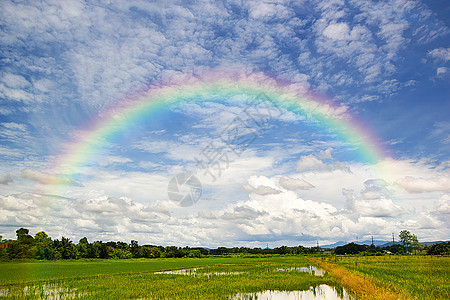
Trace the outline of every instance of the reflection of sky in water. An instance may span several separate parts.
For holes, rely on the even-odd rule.
[[[191,268],[189,269],[183,269],[163,271],[156,272],[153,274],[159,274],[180,275],[197,276],[201,276],[222,275],[238,275],[247,273],[245,272],[211,272],[199,273],[198,271],[205,268]],[[305,272],[317,276],[325,276],[325,271],[319,268],[312,266],[307,267],[298,267],[282,268],[278,268],[273,271],[278,272],[291,272],[295,271],[300,272]]]
[[[231,299],[238,300],[252,299],[265,300],[300,300],[298,299],[307,300],[318,300],[322,299],[327,300],[351,300],[355,298],[349,296],[347,292],[343,289],[341,294],[333,287],[326,285],[320,285],[314,288],[312,286],[309,290],[303,291],[265,291],[257,293],[239,294]]]
[[[0,297],[20,297],[22,296],[27,297],[31,297],[34,299],[73,299],[81,297],[87,295],[87,292],[83,293],[77,292],[77,289],[73,289],[65,288],[55,284],[47,284],[49,285],[35,286],[31,286],[33,287],[28,286],[24,287],[23,291],[23,295],[15,294],[11,293],[8,289],[4,289],[0,290]]]
[[[281,272],[288,272],[293,271],[306,272],[312,275],[319,276],[324,276],[325,272],[324,270],[317,268],[313,266],[308,266],[310,267],[299,267],[283,268],[279,268],[274,271]]]
[[[197,271],[202,269],[204,268],[193,268],[189,269],[185,269],[173,270],[157,272],[153,273],[155,274],[161,274],[178,275],[199,276],[205,276],[209,277],[213,275],[219,276],[224,275],[238,275],[246,273],[244,272],[212,272],[198,273]]]

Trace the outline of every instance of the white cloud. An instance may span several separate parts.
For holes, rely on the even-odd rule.
[[[120,156],[107,156],[101,158],[103,159],[99,160],[99,165],[103,167],[110,165],[117,164],[124,164],[132,162],[133,161],[129,158]]]
[[[386,187],[389,186],[387,182],[381,179],[369,179],[364,182],[365,188],[361,193],[362,198],[366,200],[371,200],[383,198],[388,198],[391,194]]]
[[[307,156],[302,156],[298,162],[297,163],[297,171],[303,171],[307,170],[318,171],[323,170],[327,168],[325,164],[320,160],[312,154]]]
[[[33,95],[28,92],[21,89],[10,88],[6,86],[2,83],[0,83],[0,96],[2,96],[2,98],[10,99],[16,101],[23,101],[27,102],[32,100],[34,99]]]
[[[407,176],[403,178],[398,179],[395,183],[405,189],[407,192],[412,193],[435,192],[435,191],[450,192],[450,178],[446,175],[432,178],[421,178],[423,177],[418,178],[411,176]]]
[[[445,194],[439,199],[437,204],[436,211],[441,214],[445,215],[449,215],[450,213],[450,194]]]
[[[23,77],[23,76],[16,74],[7,73],[3,75],[1,79],[5,84],[7,86],[14,89],[17,88],[24,88],[30,85],[30,82]]]
[[[15,180],[15,176],[13,174],[9,173],[6,174],[0,177],[0,184],[7,185]]]
[[[438,61],[445,62],[450,61],[450,48],[441,48],[434,49],[428,52],[428,55],[434,59]]]
[[[251,186],[252,185],[243,185],[243,189],[248,193],[252,193],[260,195],[278,194],[278,193],[282,192],[278,190],[267,186],[260,185],[257,187],[256,188]]]
[[[448,70],[448,68],[444,67],[440,67],[436,69],[436,74],[438,77],[447,74]]]
[[[335,40],[348,40],[350,37],[350,29],[347,23],[337,23],[335,24],[331,24],[327,26],[323,32],[324,35],[329,38]]]
[[[305,156],[301,156],[299,161],[297,163],[297,171],[301,172],[310,171],[323,171],[340,170],[344,172],[351,172],[349,167],[344,164],[344,163],[336,161],[335,162],[332,158],[329,163],[325,163],[314,155],[312,154]]]
[[[224,212],[221,217],[222,219],[229,220],[243,220],[241,219],[253,220],[261,216],[266,214],[266,212],[264,211],[258,211],[249,206],[243,205],[241,206],[236,206],[234,207],[232,212]]]
[[[280,177],[279,182],[280,186],[288,190],[294,190],[292,191],[298,190],[302,190],[314,188],[314,186],[308,182],[303,179],[292,178],[286,177]]]
[[[25,124],[21,124],[13,122],[9,122],[11,123],[0,123],[0,125],[6,128],[13,130],[26,131],[27,128]]]
[[[288,8],[280,4],[275,2],[271,3],[266,3],[258,1],[253,1],[249,4],[251,5],[249,9],[250,17],[256,19],[272,19],[270,18],[287,19],[293,16],[293,12]]]

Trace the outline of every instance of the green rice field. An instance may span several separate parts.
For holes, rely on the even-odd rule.
[[[323,284],[340,287],[334,278],[327,276],[315,276],[305,272],[301,272],[289,269],[311,266],[309,262],[303,257],[269,257],[267,258],[241,258],[155,259],[111,260],[34,262],[21,263],[11,262],[1,263],[0,274],[1,282],[0,293],[8,298],[31,299],[53,297],[57,293],[61,297],[91,299],[196,299],[226,299],[239,293],[247,293],[268,290],[304,290]],[[193,268],[198,267],[195,276],[188,276],[177,274],[158,274],[154,271]]]
[[[234,299],[240,295],[248,295],[238,299],[256,299],[255,293],[265,291],[300,291],[309,290],[326,285],[334,288],[339,295],[344,294],[343,287],[352,295],[351,288],[342,285],[342,281],[327,273],[323,274],[318,270],[312,269],[312,264],[305,256],[270,256],[266,257],[223,257],[156,259],[102,260],[7,262],[0,263],[0,298],[13,299]],[[381,257],[340,257],[336,261],[331,257],[315,257],[319,260],[328,261],[329,265],[340,267],[366,278],[371,278],[381,287],[386,288],[392,293],[402,295],[401,299],[427,299],[449,299],[449,257],[390,257]],[[375,296],[366,298],[379,299]]]

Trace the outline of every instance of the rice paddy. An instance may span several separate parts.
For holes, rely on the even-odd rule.
[[[331,258],[321,257],[309,258],[302,256],[268,256],[266,257],[214,257],[198,258],[65,261],[6,262],[0,263],[0,297],[10,299],[214,299],[278,299],[298,299],[302,297],[308,299],[449,299],[449,258],[441,257],[340,257],[336,262]]]

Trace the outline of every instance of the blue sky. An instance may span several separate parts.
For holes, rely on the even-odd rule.
[[[143,243],[184,246],[250,246],[309,245],[374,237],[389,240],[393,232],[408,229],[424,241],[449,239],[450,187],[449,161],[450,125],[450,55],[449,4],[444,1],[172,1],[112,1],[108,4],[98,1],[1,1],[0,10],[0,235],[11,239],[18,227],[47,231],[54,239],[63,235],[74,239],[137,240]],[[381,147],[389,150],[378,163],[369,163],[356,155],[355,145],[315,121],[281,108],[281,114],[271,120],[241,156],[232,156],[226,169],[214,181],[194,161],[237,118],[245,119],[245,110],[252,98],[248,95],[217,101],[184,102],[149,116],[142,122],[131,124],[93,153],[93,157],[76,171],[76,184],[61,186],[48,183],[49,179],[65,175],[52,173],[53,164],[88,124],[106,113],[110,107],[143,89],[171,82],[173,77],[190,76],[225,69],[243,77],[281,80],[321,95],[359,120],[379,139]],[[167,190],[170,179],[182,172],[194,174],[202,184],[202,197],[193,205],[184,208],[168,198]]]

